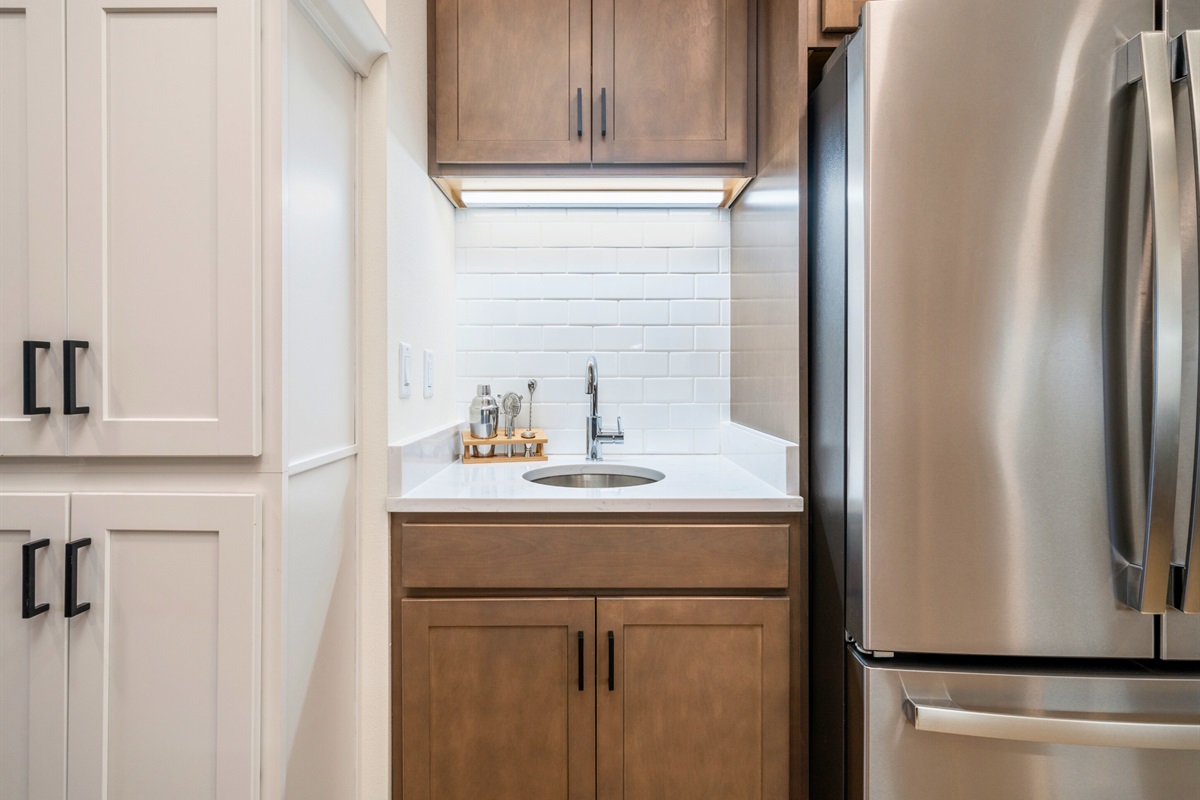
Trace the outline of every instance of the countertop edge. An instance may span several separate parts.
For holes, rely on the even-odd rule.
[[[582,498],[549,499],[545,498],[422,498],[388,497],[385,502],[388,513],[687,513],[691,512],[720,513],[802,513],[805,507],[804,498],[796,496],[772,498],[615,498],[610,499]]]

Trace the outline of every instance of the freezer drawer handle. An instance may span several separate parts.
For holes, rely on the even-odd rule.
[[[1197,426],[1197,459],[1193,464],[1193,493],[1187,545],[1184,565],[1172,565],[1171,603],[1182,612],[1190,614],[1200,614],[1200,538],[1196,531],[1196,507],[1200,493],[1200,426]],[[1197,192],[1197,207],[1200,208],[1200,93],[1198,73],[1200,69],[1200,30],[1191,30],[1179,35],[1172,43],[1173,79],[1177,81],[1187,80],[1192,140],[1194,179]]]
[[[919,703],[907,698],[903,701],[903,714],[916,730],[959,735],[1019,741],[1148,749],[1200,750],[1200,717],[1184,717],[1178,722],[1131,721],[1079,716],[1054,716],[1042,714],[1015,714],[964,709],[949,701]]]
[[[1125,45],[1127,83],[1143,82],[1148,137],[1153,249],[1154,366],[1151,467],[1147,480],[1147,512],[1142,565],[1130,564],[1124,569],[1124,603],[1143,614],[1160,614],[1166,611],[1170,579],[1180,431],[1183,349],[1182,253],[1175,131],[1170,80],[1169,45],[1165,32],[1143,32]]]

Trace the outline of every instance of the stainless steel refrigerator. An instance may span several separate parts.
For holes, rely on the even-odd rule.
[[[860,27],[833,55],[810,102],[810,319],[813,576],[812,770],[850,798],[991,800],[1200,797],[1200,536],[1196,535],[1198,306],[1196,106],[1200,68],[1200,0],[871,0]]]

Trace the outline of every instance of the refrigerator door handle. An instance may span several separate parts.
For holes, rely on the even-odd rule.
[[[1186,614],[1200,614],[1200,538],[1196,531],[1196,507],[1200,490],[1200,424],[1197,428],[1197,459],[1193,466],[1193,492],[1187,544],[1184,565],[1172,565],[1171,604]],[[1177,36],[1172,43],[1173,80],[1178,81],[1186,80],[1192,137],[1192,150],[1195,184],[1197,191],[1197,207],[1200,208],[1200,130],[1197,126],[1200,119],[1198,76],[1200,69],[1200,30],[1191,30]]]
[[[906,698],[903,702],[903,713],[915,730],[958,735],[1031,742],[1149,749],[1200,750],[1200,717],[1181,717],[1179,721],[1162,721],[1106,719],[1098,715],[1082,714],[1056,716],[1037,711],[1010,713],[964,709],[951,701],[919,702]]]
[[[1166,611],[1170,575],[1180,431],[1183,352],[1182,241],[1180,228],[1179,187],[1167,36],[1162,31],[1144,32],[1125,44],[1127,83],[1143,82],[1148,137],[1153,248],[1154,372],[1150,472],[1147,478],[1147,512],[1142,565],[1129,564],[1124,571],[1124,603],[1143,614],[1160,614]]]

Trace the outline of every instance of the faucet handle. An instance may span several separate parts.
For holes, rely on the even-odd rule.
[[[617,435],[623,435],[622,420],[619,415],[617,418]]]

